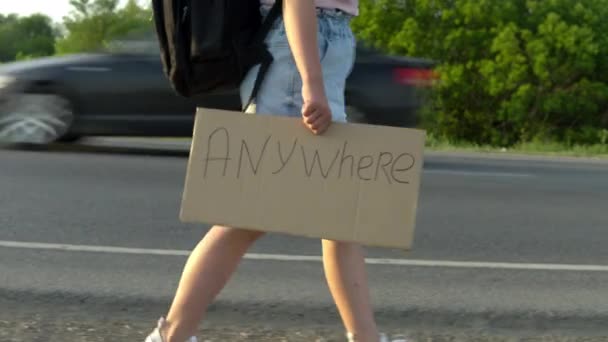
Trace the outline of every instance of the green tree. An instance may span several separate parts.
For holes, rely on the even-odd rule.
[[[56,47],[59,54],[94,51],[107,46],[110,41],[134,32],[142,32],[151,30],[152,24],[150,20],[151,14],[150,9],[139,5],[136,0],[130,0],[123,8],[118,8],[118,0],[70,0],[73,10],[71,15],[64,18],[64,25],[67,31],[66,36],[57,41]]]
[[[25,17],[19,17],[13,14],[5,16],[0,14],[0,62],[14,61],[18,57],[23,58],[24,56],[37,57],[52,55],[54,52],[54,44],[56,35],[50,18],[44,15],[38,14]]]
[[[454,139],[507,146],[518,142],[536,139],[558,139],[573,143],[593,143],[604,139],[600,127],[608,127],[608,21],[604,20],[608,14],[608,0],[401,0],[362,0],[361,16],[353,22],[353,28],[359,37],[387,51],[394,53],[432,58],[440,63],[438,70],[442,79],[434,94],[433,107],[426,119],[427,128],[439,135]]]

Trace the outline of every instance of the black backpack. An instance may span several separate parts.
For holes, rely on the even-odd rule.
[[[259,11],[260,5],[259,0],[152,0],[155,27],[160,46],[163,69],[173,88],[180,96],[191,97],[202,94],[209,94],[237,89],[251,67],[261,64],[250,99],[244,108],[252,102],[272,61],[272,57],[263,41],[274,22],[281,14],[282,0],[277,0],[264,21]]]

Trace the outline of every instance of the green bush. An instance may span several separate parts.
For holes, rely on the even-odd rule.
[[[24,17],[20,17],[14,14],[8,15],[0,14],[0,62],[8,62],[17,59],[22,59],[26,56],[33,57],[40,57],[54,54],[54,44],[56,32],[53,27],[51,19],[45,15],[37,14]]]
[[[440,64],[437,68],[441,78],[428,107],[422,111],[422,124],[435,135],[445,137],[450,140],[502,146],[511,146],[525,141],[554,140],[575,144],[605,143],[608,124],[608,22],[608,0],[362,0],[360,16],[353,21],[353,29],[358,37],[388,52],[434,59]]]
[[[130,34],[152,31],[153,25],[151,19],[152,13],[150,8],[139,5],[136,0],[128,0],[123,7],[119,7],[120,0],[71,0],[70,3],[74,9],[70,16],[64,18],[64,25],[67,31],[66,35],[57,40],[56,49],[58,54],[66,54],[95,51],[106,48],[113,40],[122,38]]]

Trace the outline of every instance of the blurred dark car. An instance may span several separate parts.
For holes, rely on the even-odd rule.
[[[131,42],[117,52],[94,53],[44,58],[0,65],[0,143],[48,143],[59,140],[69,141],[84,136],[100,135],[109,136],[191,136],[195,109],[198,106],[240,110],[241,104],[237,93],[226,93],[189,99],[178,96],[173,90],[163,73],[157,48],[153,43],[138,46]],[[421,59],[386,56],[365,47],[359,47],[355,66],[347,82],[346,93],[348,121],[384,125],[411,127],[416,124],[416,113],[423,100],[419,90],[428,88],[433,78],[433,62]]]

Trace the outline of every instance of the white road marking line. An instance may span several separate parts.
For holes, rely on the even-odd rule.
[[[422,267],[453,268],[511,269],[516,270],[566,271],[603,272],[608,272],[608,265],[562,264],[522,263],[492,262],[478,262],[456,261],[403,259],[369,258],[365,261],[371,265],[413,266]],[[104,246],[27,242],[0,240],[0,247],[23,249],[52,250],[79,252],[146,255],[169,256],[188,256],[191,251],[183,250],[139,248]],[[244,258],[251,260],[274,261],[322,262],[321,256],[290,255],[276,254],[247,253]]]
[[[517,173],[493,172],[462,171],[454,170],[424,170],[423,173],[433,174],[454,175],[458,176],[489,177],[507,177],[522,178],[526,178],[537,177],[531,174]]]

